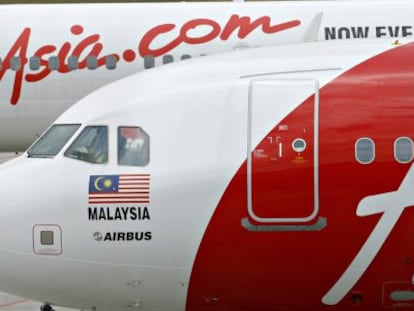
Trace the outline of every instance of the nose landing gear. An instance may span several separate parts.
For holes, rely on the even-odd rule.
[[[55,311],[52,307],[52,306],[48,304],[45,304],[40,307],[40,311]]]

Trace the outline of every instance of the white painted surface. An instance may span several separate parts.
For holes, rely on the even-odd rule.
[[[22,298],[3,293],[0,292],[0,311],[36,311],[40,310],[41,302],[32,301]],[[12,158],[16,157],[16,153],[0,153],[0,164]],[[72,311],[75,309],[62,308],[58,307],[53,308],[57,311]]]

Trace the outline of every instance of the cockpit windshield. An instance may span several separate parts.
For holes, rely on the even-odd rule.
[[[91,163],[100,164],[108,162],[108,128],[105,126],[87,126],[76,139],[65,153],[65,156],[71,158]]]
[[[49,128],[49,130],[41,136],[37,142],[29,149],[28,154],[29,157],[35,157],[44,158],[56,156],[63,147],[73,135],[77,130],[80,126],[80,124],[56,124]]]
[[[150,153],[150,137],[144,130],[139,127],[122,126],[118,128],[118,162],[120,165],[135,166],[145,166],[149,163]]]

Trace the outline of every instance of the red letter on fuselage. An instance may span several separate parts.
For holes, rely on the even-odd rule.
[[[254,21],[251,21],[250,17],[244,16],[232,15],[222,32],[220,38],[223,40],[227,40],[234,31],[239,28],[238,34],[238,38],[242,39],[246,38],[252,31],[261,26],[263,33],[270,34],[290,29],[296,27],[300,25],[300,20],[294,20],[280,24],[270,26],[271,20],[269,16],[264,16]]]
[[[24,71],[25,66],[28,61],[27,58],[27,50],[31,32],[30,28],[25,28],[17,39],[4,59],[3,66],[0,71],[0,81],[6,72],[10,69],[11,63],[11,59],[16,56],[18,57],[21,63],[21,68],[18,70],[16,70],[12,94],[10,102],[12,105],[16,105],[19,99],[21,93]]]

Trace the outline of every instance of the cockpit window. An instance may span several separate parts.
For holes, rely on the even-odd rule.
[[[108,162],[108,130],[106,126],[87,126],[76,139],[65,153],[65,156],[71,158],[91,163],[100,164]]]
[[[49,130],[41,136],[37,142],[29,149],[28,154],[29,157],[52,157],[58,154],[63,147],[73,135],[80,126],[80,124],[56,124],[49,128]]]
[[[138,127],[119,127],[118,132],[118,162],[120,165],[133,166],[146,166],[149,162],[149,135],[145,131]]]

